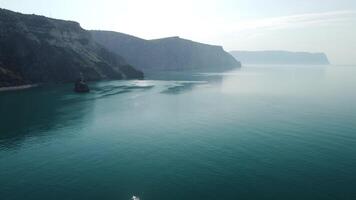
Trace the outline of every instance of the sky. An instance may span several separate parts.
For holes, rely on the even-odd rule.
[[[165,37],[176,36],[200,42],[223,46],[225,50],[280,50],[318,52],[325,52],[333,64],[356,65],[356,0],[99,0],[0,0],[0,7],[11,10],[28,14],[36,14],[61,19],[78,21],[84,29],[109,30],[125,33],[147,39],[153,39]]]

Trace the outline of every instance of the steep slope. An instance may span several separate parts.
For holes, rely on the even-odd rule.
[[[200,70],[219,71],[232,69],[241,66],[239,62],[234,59],[231,55],[224,51],[222,47],[199,43],[175,37],[153,40],[146,40],[120,33],[107,31],[91,31],[93,37],[96,41],[112,51],[123,56],[127,61],[135,66],[139,69],[144,71],[155,70]]]
[[[41,16],[31,15],[26,15],[9,11],[4,9],[0,9],[0,87],[20,85],[30,83],[57,82],[64,82],[73,81],[78,78],[80,73],[83,73],[84,77],[89,80],[110,79],[139,78],[143,78],[143,73],[128,65],[122,57],[110,52],[95,42],[92,38],[89,32],[81,28],[79,24],[75,22],[52,19]]]
[[[277,51],[233,51],[229,53],[231,53],[235,58],[240,60],[244,64],[309,64],[324,65],[328,65],[329,61],[327,57],[324,53],[317,53],[299,52]]]

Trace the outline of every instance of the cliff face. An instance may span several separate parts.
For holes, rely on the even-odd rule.
[[[146,40],[120,33],[105,31],[91,31],[94,39],[100,44],[112,51],[124,57],[127,61],[135,66],[139,69],[144,71],[155,70],[200,70],[219,71],[233,69],[241,66],[239,62],[234,59],[231,55],[224,51],[222,47],[204,44],[182,39],[178,37],[167,38],[154,40]]]
[[[96,43],[89,32],[81,28],[79,24],[75,22],[51,19],[42,16],[30,15],[26,15],[2,9],[0,9],[0,87],[7,86],[12,86],[31,83],[56,82],[64,82],[73,81],[78,78],[81,72],[87,80],[112,79],[137,78],[143,78],[143,73],[128,65],[122,57],[110,52]]]
[[[299,52],[277,51],[233,51],[229,53],[231,53],[235,58],[240,60],[244,64],[305,64],[314,65],[312,64],[319,65],[328,65],[329,61],[327,57],[324,53],[317,53]]]

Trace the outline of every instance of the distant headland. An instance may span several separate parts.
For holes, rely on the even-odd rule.
[[[235,58],[239,60],[244,64],[289,64],[293,65],[297,64],[314,65],[329,65],[330,63],[325,53],[316,53],[302,52],[280,51],[232,51],[229,53],[235,57]]]

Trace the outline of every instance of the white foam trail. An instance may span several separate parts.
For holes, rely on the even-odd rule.
[[[140,200],[138,197],[134,196],[130,199],[133,200]]]

